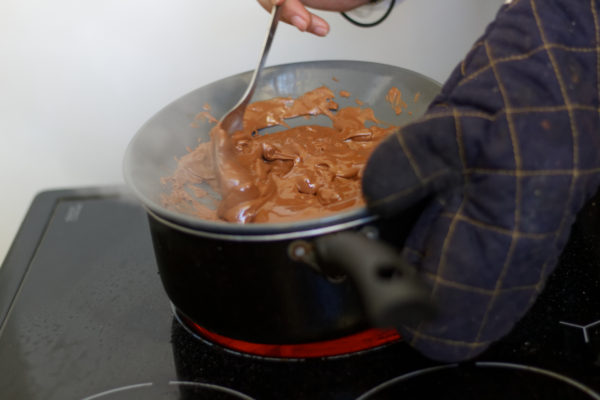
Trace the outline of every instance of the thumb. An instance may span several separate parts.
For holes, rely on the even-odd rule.
[[[405,127],[382,142],[370,156],[364,171],[362,181],[363,193],[369,208],[384,216],[395,214],[426,198],[460,185],[462,181],[461,153],[457,141],[457,129],[453,115],[441,116],[437,114],[435,118],[425,118],[420,121]]]

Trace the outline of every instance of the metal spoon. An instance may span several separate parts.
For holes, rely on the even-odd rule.
[[[267,57],[276,29],[279,20],[281,7],[279,6],[273,6],[271,13],[271,21],[267,36],[263,46],[258,65],[256,68],[246,91],[240,100],[232,109],[227,112],[220,122],[221,128],[230,134],[243,128],[243,117],[248,104],[253,95],[256,86],[256,82]]]

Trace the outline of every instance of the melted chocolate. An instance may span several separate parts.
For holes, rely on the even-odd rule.
[[[397,87],[392,87],[388,92],[386,96],[386,100],[391,104],[396,114],[397,115],[401,114],[407,106],[406,102],[402,99],[402,93]]]
[[[316,218],[364,205],[360,182],[366,160],[376,145],[396,127],[381,128],[371,108],[349,107],[338,109],[334,93],[326,87],[321,87],[296,98],[276,98],[249,104],[244,117],[244,128],[230,136],[217,125],[211,131],[211,141],[201,144],[180,159],[175,174],[162,182],[171,186],[170,193],[162,197],[165,207],[206,219],[243,223],[280,222]],[[285,119],[312,115],[326,115],[332,120],[332,126],[308,125],[290,128]],[[259,130],[277,125],[287,128],[279,132],[261,135]]]

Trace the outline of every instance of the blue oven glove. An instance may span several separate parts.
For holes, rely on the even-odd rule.
[[[567,240],[577,212],[598,189],[600,182],[600,0],[515,0],[500,9],[496,19],[451,76],[424,116],[386,139],[371,156],[363,175],[363,189],[369,208],[384,216],[398,213],[417,203],[430,199],[406,241],[402,256],[422,273],[431,288],[431,295],[440,307],[439,315],[431,322],[405,326],[401,331],[406,341],[430,358],[449,362],[473,358],[508,332],[530,307],[542,290]]]

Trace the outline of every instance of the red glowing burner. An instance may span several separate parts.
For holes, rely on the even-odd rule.
[[[370,329],[351,335],[336,339],[324,341],[300,344],[266,344],[252,343],[226,337],[210,331],[197,324],[186,317],[178,313],[181,322],[194,332],[209,341],[229,349],[242,353],[265,357],[280,358],[313,358],[337,356],[371,349],[402,340],[400,335],[395,329]]]

